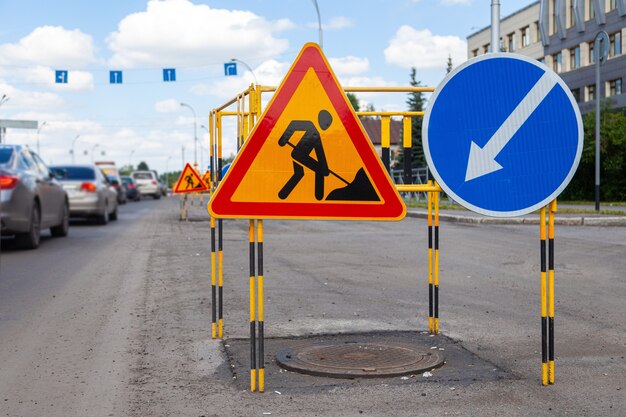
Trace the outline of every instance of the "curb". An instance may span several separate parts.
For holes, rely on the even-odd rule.
[[[496,217],[468,216],[458,215],[454,215],[446,213],[440,213],[439,216],[440,221],[445,221],[454,223],[475,224],[506,225],[518,225],[523,224],[532,225],[536,225],[540,224],[538,216],[526,217],[506,217],[502,218]],[[622,217],[584,217],[555,217],[555,224],[567,226],[590,226],[613,227],[626,227],[626,216]],[[406,216],[414,218],[427,219],[427,212],[415,211],[407,211]]]

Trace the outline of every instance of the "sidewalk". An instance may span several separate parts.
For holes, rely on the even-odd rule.
[[[474,224],[520,224],[539,225],[539,214],[532,214],[516,217],[489,217],[467,210],[440,210],[439,215],[440,221]],[[558,208],[555,217],[555,224],[559,225],[574,226],[603,226],[607,227],[622,226],[626,227],[626,216],[619,216],[587,213],[583,214],[566,213],[560,214]],[[427,210],[420,208],[413,208],[407,207],[407,217],[423,218],[427,218]],[[620,211],[626,211],[626,206],[609,206],[603,205],[601,209]],[[594,206],[574,205],[563,205],[560,207],[593,210]]]

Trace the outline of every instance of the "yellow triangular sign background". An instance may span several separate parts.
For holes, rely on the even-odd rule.
[[[219,218],[265,218],[343,220],[400,220],[406,215],[406,209],[378,156],[318,45],[310,43],[304,46],[210,201],[209,210],[212,216]]]

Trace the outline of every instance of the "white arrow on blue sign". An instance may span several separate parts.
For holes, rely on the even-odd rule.
[[[583,142],[583,126],[577,103],[564,81],[555,73],[539,62],[518,54],[495,53],[480,56],[466,62],[447,75],[430,99],[426,109],[422,131],[425,156],[435,178],[447,194],[468,209],[486,215],[499,217],[524,215],[546,205],[560,194],[572,179],[581,157]]]

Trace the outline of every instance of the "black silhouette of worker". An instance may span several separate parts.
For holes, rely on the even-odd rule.
[[[281,147],[288,145],[292,147],[291,157],[293,158],[293,174],[277,195],[283,200],[287,198],[296,186],[304,176],[304,167],[308,168],[315,173],[315,197],[318,201],[324,199],[324,185],[325,177],[330,174],[326,159],[320,134],[312,121],[306,120],[294,120],[288,126],[280,138],[278,142]],[[325,131],[332,124],[332,116],[327,110],[321,110],[318,115],[318,123],[320,128]],[[297,132],[305,132],[297,144],[293,144],[288,140]],[[310,155],[315,151],[315,159]]]
[[[187,174],[189,175],[185,176],[185,179],[187,183],[186,189],[195,188],[196,188],[193,182],[193,175],[191,174]]]

